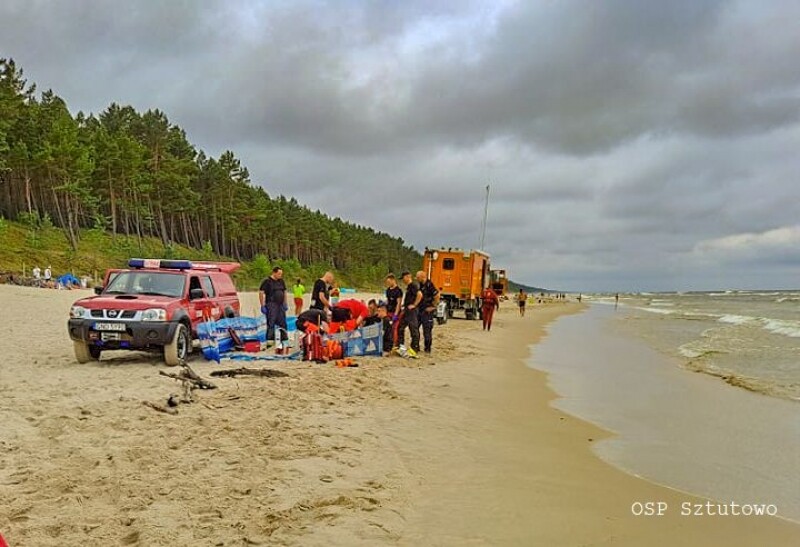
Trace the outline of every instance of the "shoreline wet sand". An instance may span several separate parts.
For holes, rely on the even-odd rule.
[[[618,434],[612,438],[594,445],[594,449],[603,458],[629,472],[683,491],[698,493],[719,500],[774,505],[781,517],[800,522],[800,476],[796,472],[800,457],[797,402],[765,395],[729,385],[712,376],[682,368],[680,361],[658,351],[621,327],[631,320],[628,309],[613,310],[610,306],[594,305],[584,313],[564,319],[551,326],[548,337],[534,348],[531,366],[549,372],[549,384],[563,397],[554,402],[557,407]]]
[[[769,517],[681,517],[676,510],[683,501],[705,501],[633,477],[606,464],[591,452],[591,443],[609,434],[548,405],[554,398],[544,373],[526,368],[530,345],[543,336],[545,324],[565,313],[581,311],[578,305],[534,306],[523,320],[505,303],[490,334],[482,332],[479,322],[453,321],[437,329],[433,356],[417,360],[365,359],[356,370],[300,363],[267,365],[287,372],[289,377],[220,379],[216,391],[198,393],[198,403],[181,407],[178,416],[159,414],[141,403],[162,400],[178,386],[157,373],[165,368],[154,355],[127,353],[87,365],[76,365],[64,327],[70,303],[83,293],[0,287],[0,336],[3,359],[0,378],[0,530],[12,546],[131,545],[675,545],[791,545],[800,537],[800,526]],[[664,501],[672,508],[664,517],[634,517],[629,509],[635,501]],[[202,376],[219,367],[195,357],[191,364]],[[245,311],[255,295],[245,294]]]

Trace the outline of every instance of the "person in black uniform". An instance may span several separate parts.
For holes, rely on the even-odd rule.
[[[420,352],[419,337],[419,305],[422,299],[422,294],[418,283],[412,277],[408,271],[402,273],[402,278],[406,285],[406,289],[403,302],[398,334],[398,345],[403,345],[405,337],[405,330],[407,326],[410,330],[411,342],[411,349],[415,352]]]
[[[280,340],[282,342],[288,339],[286,316],[286,311],[288,310],[285,281],[282,279],[283,273],[283,269],[277,266],[272,269],[272,274],[262,282],[259,291],[259,297],[262,313],[265,313],[267,317],[267,340],[275,340],[275,327],[280,329]]]
[[[323,276],[316,281],[312,289],[311,300],[311,308],[328,311],[331,307],[330,298],[330,285],[333,281],[334,277],[332,272],[326,272]]]
[[[304,333],[306,332],[309,324],[317,325],[318,329],[323,331],[327,330],[327,323],[328,319],[325,311],[311,308],[298,315],[296,323],[298,330]]]
[[[397,345],[396,332],[399,328],[399,317],[401,312],[403,292],[398,285],[395,275],[390,273],[385,277],[386,292],[385,290],[386,300],[386,304],[388,316],[390,322],[389,329],[392,333],[390,338],[391,342],[389,346],[389,350]]]
[[[419,307],[419,322],[423,332],[424,348],[425,353],[430,353],[432,349],[432,334],[436,309],[439,299],[439,291],[435,286],[428,278],[427,274],[423,271],[418,271],[416,275],[417,282],[420,284],[420,290],[422,294],[422,298]]]
[[[401,311],[401,303],[403,295],[403,291],[398,285],[397,281],[394,274],[390,273],[385,278],[386,289],[385,293],[386,297],[386,305],[388,314],[393,321],[396,321]]]

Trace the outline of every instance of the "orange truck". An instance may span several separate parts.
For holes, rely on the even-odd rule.
[[[508,291],[508,278],[505,269],[494,269],[490,271],[491,287],[494,292],[501,298],[506,296]]]
[[[426,248],[423,257],[423,269],[440,292],[440,307],[437,311],[437,322],[444,323],[449,318],[453,317],[456,310],[464,310],[466,319],[478,319],[481,315],[481,293],[487,287],[490,280],[490,256],[485,252],[474,250],[465,250],[450,248],[430,249]]]

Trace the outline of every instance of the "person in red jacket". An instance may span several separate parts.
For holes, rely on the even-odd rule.
[[[363,322],[369,315],[369,310],[366,304],[359,300],[353,299],[346,299],[338,302],[332,309],[332,322],[335,329],[343,325],[347,331],[352,330],[361,326]]]
[[[482,304],[483,330],[491,330],[492,319],[495,309],[499,308],[499,300],[496,293],[492,289],[487,287],[483,292],[481,296]]]

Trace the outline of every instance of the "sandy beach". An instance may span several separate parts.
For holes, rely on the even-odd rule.
[[[69,305],[83,293],[0,286],[0,532],[12,547],[140,545],[714,545],[797,545],[800,526],[772,517],[681,517],[680,504],[706,501],[621,472],[593,454],[591,444],[610,434],[550,406],[556,395],[548,387],[546,374],[526,367],[530,346],[544,335],[546,325],[562,315],[581,312],[580,304],[536,305],[521,319],[511,304],[503,304],[491,333],[482,332],[479,321],[454,320],[435,329],[434,354],[419,359],[369,358],[352,370],[297,362],[278,362],[267,366],[288,373],[288,377],[215,379],[218,390],[197,392],[197,403],[181,406],[175,417],[145,407],[143,401],[162,402],[179,387],[158,372],[166,369],[158,357],[136,352],[105,356],[99,363],[77,365],[65,327]],[[634,516],[630,508],[635,502],[664,502],[671,508],[663,517]],[[195,354],[189,364],[201,375],[235,364],[212,365]],[[254,294],[242,295],[245,312],[255,308]]]

